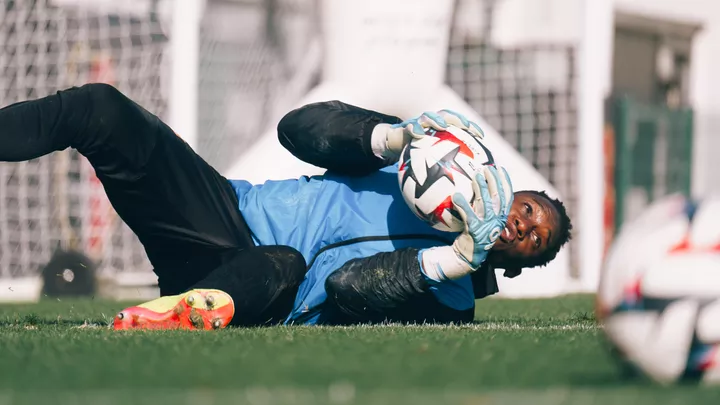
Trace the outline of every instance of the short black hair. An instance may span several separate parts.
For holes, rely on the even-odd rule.
[[[532,267],[545,266],[554,259],[562,247],[572,239],[572,233],[573,225],[563,202],[558,199],[551,198],[545,191],[529,190],[523,190],[518,192],[534,195],[548,200],[557,211],[559,215],[559,233],[545,251],[540,255],[523,261],[523,267]]]

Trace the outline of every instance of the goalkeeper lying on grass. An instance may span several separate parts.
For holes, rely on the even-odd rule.
[[[503,168],[477,174],[475,187],[482,192],[472,206],[490,208],[491,214],[477,216],[461,196],[454,203],[466,212],[466,230],[458,235],[436,231],[416,217],[406,205],[398,189],[396,160],[404,145],[413,137],[424,136],[423,127],[445,128],[450,123],[482,137],[478,127],[456,113],[428,113],[409,121],[337,102],[311,104],[287,114],[278,126],[279,141],[299,159],[329,169],[324,176],[270,182],[256,186],[240,180],[227,180],[204,161],[164,123],[109,85],[92,84],[63,91],[42,99],[15,104],[0,110],[0,161],[24,161],[72,147],[85,156],[93,166],[118,214],[139,237],[158,277],[161,298],[120,312],[113,321],[116,328],[176,328],[209,329],[230,325],[331,324],[390,322],[468,322],[473,320],[474,300],[498,292],[494,268],[506,269],[506,276],[519,275],[520,269],[549,263],[570,237],[571,224],[562,203],[548,198],[543,192],[527,191],[514,192]],[[500,205],[492,206],[493,193]]]

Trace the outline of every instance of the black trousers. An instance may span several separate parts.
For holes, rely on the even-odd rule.
[[[72,88],[44,98],[15,104],[0,110],[0,161],[25,161],[71,147],[87,158],[95,170],[115,210],[140,239],[158,277],[161,295],[177,294],[192,288],[219,288],[229,293],[236,303],[236,314],[233,325],[259,325],[279,322],[290,311],[297,289],[305,274],[305,260],[296,250],[285,246],[254,247],[249,229],[238,208],[238,200],[229,182],[199,156],[163,122],[111,86],[102,84],[90,84],[79,88]]]

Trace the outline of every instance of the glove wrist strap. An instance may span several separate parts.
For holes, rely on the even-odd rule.
[[[371,147],[375,156],[391,163],[395,163],[399,158],[401,152],[404,145],[403,130],[402,128],[395,128],[391,125],[382,123],[375,126],[371,135]]]
[[[372,149],[374,155],[383,160],[390,161],[395,161],[400,157],[399,153],[393,153],[388,146],[388,139],[393,131],[391,124],[377,124],[375,127],[370,138],[370,146]]]
[[[452,246],[443,246],[422,250],[422,257],[421,266],[425,275],[431,279],[439,282],[447,280],[454,280],[466,276],[474,271],[467,262],[458,256]]]

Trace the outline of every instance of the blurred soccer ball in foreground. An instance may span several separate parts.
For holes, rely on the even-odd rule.
[[[652,204],[643,215],[623,228],[610,251],[604,266],[597,298],[598,317],[603,322],[606,336],[625,360],[658,382],[667,383],[686,381],[717,384],[720,379],[720,198],[716,197],[695,203],[676,194]]]
[[[479,139],[459,128],[451,126],[445,131],[439,131],[430,136],[414,141],[407,145],[400,156],[398,173],[400,187],[406,203],[415,214],[436,229],[449,232],[461,232],[464,226],[461,218],[454,208],[451,198],[454,193],[460,193],[470,202],[474,196],[472,181],[475,172],[485,165],[494,163],[491,153],[481,143]]]

